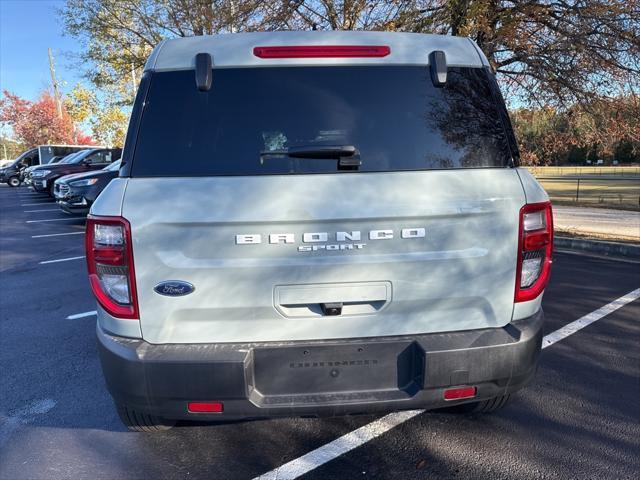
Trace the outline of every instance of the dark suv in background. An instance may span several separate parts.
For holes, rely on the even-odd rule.
[[[101,170],[120,158],[122,151],[120,148],[100,148],[98,149],[92,149],[80,152],[68,162],[64,162],[35,169],[31,173],[31,186],[35,191],[42,192],[46,192],[53,196],[54,181],[63,176],[77,173],[81,173],[93,170]]]
[[[24,179],[25,169],[54,163],[55,159],[62,158],[70,154],[90,148],[89,147],[80,145],[41,145],[24,152],[14,161],[0,170],[0,183],[6,183],[13,187],[19,186]]]
[[[113,178],[118,177],[120,165],[120,159],[101,170],[69,175],[60,178],[54,182],[54,195],[60,208],[65,212],[71,214],[86,215],[89,211],[91,206],[97,197]]]

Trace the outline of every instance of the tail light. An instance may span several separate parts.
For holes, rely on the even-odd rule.
[[[86,255],[91,288],[99,304],[111,315],[118,318],[131,319],[138,319],[138,310],[131,238],[130,223],[122,217],[99,217],[89,215],[87,219],[86,228]]]
[[[515,302],[523,302],[535,299],[540,295],[548,283],[552,261],[553,245],[553,228],[552,209],[550,201],[541,203],[527,204],[520,209],[519,240],[515,295]]]

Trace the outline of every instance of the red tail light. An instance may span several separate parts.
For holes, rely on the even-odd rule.
[[[390,47],[386,46],[351,46],[341,45],[337,46],[319,45],[311,46],[267,46],[255,47],[253,50],[254,55],[260,58],[270,59],[277,58],[335,58],[358,57],[384,57],[390,54]]]
[[[552,209],[550,201],[541,203],[527,204],[520,209],[519,239],[515,295],[515,302],[523,302],[535,299],[540,295],[548,283],[552,261],[553,245],[553,226]]]
[[[99,217],[90,215],[87,219],[86,228],[86,255],[91,288],[99,304],[111,315],[118,318],[131,319],[139,319],[138,310],[130,225],[128,221],[121,217]]]

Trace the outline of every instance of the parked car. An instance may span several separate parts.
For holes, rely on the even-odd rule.
[[[38,192],[47,192],[53,197],[53,189],[55,180],[63,176],[71,174],[103,169],[114,161],[119,159],[121,155],[121,149],[100,148],[87,150],[80,152],[67,162],[61,163],[54,165],[48,165],[44,168],[37,168],[31,172],[31,188]]]
[[[28,167],[39,164],[39,156],[38,149],[34,148],[24,152],[16,159],[11,163],[0,169],[0,183],[6,183],[13,187],[18,187],[21,183],[20,175],[23,170]]]
[[[31,180],[30,175],[32,171],[38,168],[42,168],[46,166],[40,165],[34,165],[29,167],[24,168],[20,173],[20,181],[27,185],[31,185]],[[49,165],[56,164],[62,162],[66,158],[75,156],[76,152],[66,156],[57,156],[52,158],[48,164]]]
[[[30,167],[49,164],[51,160],[57,157],[63,157],[72,153],[87,149],[87,146],[71,145],[41,145],[26,151],[22,154],[13,162],[0,170],[0,182],[7,183],[11,186],[16,187],[20,185],[23,178],[23,170]]]
[[[120,159],[101,170],[63,176],[54,182],[54,196],[61,209],[67,213],[74,214],[86,215],[97,197],[113,178],[118,176],[120,165]]]
[[[261,417],[322,415],[455,406],[482,413],[503,407],[511,394],[533,381],[541,345],[543,318],[541,299],[549,278],[553,239],[552,214],[547,194],[526,169],[518,168],[518,150],[502,96],[486,57],[473,41],[465,38],[406,33],[333,31],[252,33],[165,40],[149,57],[134,105],[119,177],[111,181],[92,206],[87,222],[86,249],[90,283],[98,303],[97,331],[100,358],[107,385],[123,422],[132,430],[155,431],[168,428],[178,419],[212,421]]]

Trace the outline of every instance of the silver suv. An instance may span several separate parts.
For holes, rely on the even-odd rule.
[[[163,430],[179,419],[208,421],[279,416],[336,415],[363,412],[459,406],[475,411],[490,411],[503,406],[510,394],[533,380],[541,344],[543,316],[540,303],[550,272],[553,237],[551,206],[544,191],[526,170],[518,168],[518,152],[505,106],[486,58],[474,43],[466,38],[385,32],[275,32],[175,39],[162,42],[149,57],[132,114],[119,178],[112,181],[91,208],[86,237],[90,282],[99,305],[97,331],[105,379],[124,423],[133,430]]]

